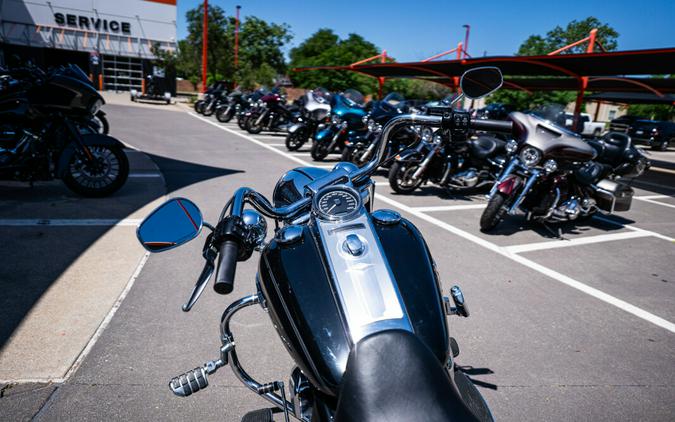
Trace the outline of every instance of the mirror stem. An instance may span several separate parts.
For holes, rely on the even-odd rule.
[[[464,98],[464,93],[462,92],[454,99],[452,101],[450,105],[452,106]]]
[[[212,231],[212,232],[215,231],[215,227],[210,224],[206,222],[203,222],[203,226],[206,227]]]

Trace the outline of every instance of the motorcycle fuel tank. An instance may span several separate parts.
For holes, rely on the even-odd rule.
[[[448,357],[448,335],[438,278],[427,246],[417,229],[407,220],[380,222],[364,213],[358,223],[348,223],[342,226],[331,226],[327,233],[343,232],[339,235],[349,240],[350,235],[369,240],[368,247],[378,249],[384,263],[365,270],[369,276],[358,282],[384,284],[382,278],[393,281],[390,294],[396,294],[402,311],[398,315],[396,307],[390,309],[386,293],[382,302],[367,300],[368,305],[379,309],[360,309],[353,302],[345,302],[345,286],[339,282],[349,270],[345,271],[341,263],[335,263],[336,256],[345,255],[326,240],[326,229],[314,221],[308,225],[284,227],[263,251],[259,269],[259,284],[268,310],[282,341],[301,370],[317,388],[328,395],[336,395],[345,369],[349,353],[355,343],[368,334],[404,325],[406,329],[415,333],[434,353],[442,365]],[[358,316],[377,314],[382,316],[369,320],[370,325],[358,326],[354,323],[354,309],[364,312]],[[350,226],[357,228],[353,234]]]

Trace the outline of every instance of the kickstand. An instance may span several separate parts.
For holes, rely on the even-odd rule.
[[[557,227],[557,230],[555,230],[548,225],[544,222],[542,222],[543,227],[552,235],[556,238],[560,240],[570,240],[563,236],[561,227]]]

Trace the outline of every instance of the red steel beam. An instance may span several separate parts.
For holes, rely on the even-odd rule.
[[[207,75],[207,58],[208,36],[208,0],[204,0],[203,9],[203,32],[202,55],[202,93],[206,91]]]

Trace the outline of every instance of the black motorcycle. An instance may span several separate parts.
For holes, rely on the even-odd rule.
[[[546,223],[564,222],[589,217],[600,210],[610,213],[629,210],[632,202],[633,190],[629,185],[616,181],[617,177],[639,177],[648,167],[648,161],[641,151],[632,145],[629,137],[622,134],[610,134],[599,142],[586,142],[578,135],[536,115],[515,112],[510,115],[513,125],[515,139],[510,141],[507,149],[514,154],[490,192],[488,204],[480,219],[480,226],[483,231],[492,230],[507,215],[514,215],[521,209],[530,220]]]
[[[345,141],[345,145],[342,151],[341,161],[351,162],[360,167],[370,161],[376,150],[383,127],[391,119],[401,114],[414,112],[415,110],[409,107],[404,97],[396,92],[389,94],[379,101],[372,101],[369,105],[367,115],[362,118],[367,128],[366,133],[357,131]],[[386,156],[396,155],[404,145],[408,145],[412,139],[419,134],[409,127],[401,130],[392,136],[387,145]],[[431,132],[430,127],[424,130]]]
[[[123,144],[114,138],[100,133],[98,128],[91,123],[104,101],[80,68],[69,64],[46,73],[35,67],[19,69],[6,75],[0,89],[0,179],[32,182],[60,178],[69,189],[84,196],[98,197],[112,194],[123,186],[128,176],[129,168],[128,160],[123,150]]]
[[[388,176],[389,184],[393,191],[404,194],[412,192],[424,183],[431,182],[454,191],[462,191],[473,190],[492,185],[503,168],[506,142],[487,134],[474,134],[468,138],[465,133],[455,133],[441,130],[434,133],[423,133],[422,142],[415,148],[404,151],[397,155],[395,162],[391,165]],[[453,104],[458,102],[463,96],[457,96],[448,104],[436,105],[427,107],[426,113],[441,115],[451,112]]]
[[[285,142],[286,148],[290,151],[295,151],[299,149],[308,141],[314,137],[318,130],[330,122],[330,113],[331,109],[330,102],[331,94],[323,88],[317,88],[308,92],[301,98],[300,105],[300,115],[295,123],[289,127]]]
[[[215,115],[218,121],[224,123],[228,122],[241,110],[249,107],[249,103],[246,98],[244,93],[239,90],[235,90],[227,95],[227,99],[216,107]]]
[[[296,121],[299,116],[299,112],[300,108],[296,104],[286,105],[286,97],[275,91],[273,91],[259,98],[258,105],[246,113],[247,117],[245,128],[250,134],[257,134],[263,131],[278,132],[286,132],[291,123]]]
[[[276,184],[272,203],[255,190],[240,187],[224,207],[216,227],[203,223],[201,211],[185,198],[172,199],[153,212],[138,228],[138,239],[149,252],[161,252],[178,246],[198,236],[203,225],[211,229],[202,251],[207,263],[183,310],[190,310],[215,271],[215,292],[222,294],[232,293],[237,261],[248,260],[257,249],[261,254],[255,293],[233,302],[223,313],[220,327],[222,346],[216,359],[171,380],[169,389],[179,396],[188,396],[207,387],[209,377],[228,364],[244,385],[273,404],[277,411],[304,421],[366,422],[379,421],[492,421],[491,413],[476,387],[454,362],[460,348],[448,334],[447,315],[469,316],[460,287],[451,288],[451,298],[442,297],[438,275],[429,250],[418,228],[392,210],[373,210],[373,174],[384,159],[386,143],[398,129],[411,125],[427,125],[468,132],[471,124],[466,113],[451,112],[446,116],[400,115],[383,128],[382,141],[373,159],[361,169],[350,163],[339,163],[330,171],[314,168],[302,168],[289,171]],[[291,374],[289,386],[281,381],[259,383],[244,370],[237,354],[238,346],[231,330],[231,319],[240,310],[257,304],[267,313],[297,365]],[[496,67],[469,70],[472,79],[483,81],[479,87],[464,86],[465,94],[479,96],[495,87]],[[247,414],[243,420],[272,421],[272,410],[265,409]],[[263,216],[276,220],[274,238],[265,242],[267,225]]]
[[[194,104],[194,110],[200,114],[204,114],[209,105],[212,105],[214,101],[221,98],[223,95],[227,95],[227,88],[225,82],[220,81],[215,83],[208,87],[204,93],[203,98],[198,100]],[[210,107],[209,115],[213,114],[214,108]]]

